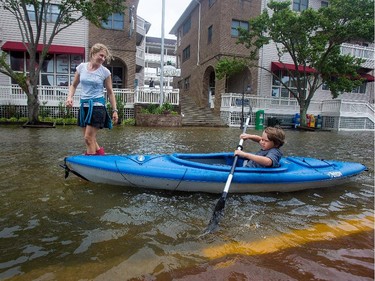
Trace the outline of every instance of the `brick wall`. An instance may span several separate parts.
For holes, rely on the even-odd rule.
[[[135,29],[130,36],[129,8],[133,5],[137,7],[140,0],[128,0],[126,3],[127,8],[124,13],[124,31],[99,28],[90,23],[89,26],[89,49],[96,43],[102,43],[109,47],[115,59],[111,63],[112,66],[124,66],[124,78],[123,76],[124,83],[123,88],[133,88],[136,71],[136,31]],[[136,8],[135,11],[134,20],[137,21],[136,12]]]
[[[185,48],[190,45],[190,58],[183,63],[180,59],[181,77],[181,81],[190,76],[190,88],[186,91],[181,83],[181,94],[187,94],[193,97],[198,106],[204,106],[208,105],[208,90],[207,71],[214,71],[218,60],[226,56],[235,57],[244,57],[248,55],[249,51],[242,45],[236,44],[237,38],[231,38],[231,28],[232,20],[248,21],[250,17],[258,16],[261,11],[261,1],[238,1],[226,0],[216,1],[210,8],[207,0],[201,1],[201,12],[200,33],[199,30],[199,4],[191,13],[191,30],[181,38],[181,43],[177,50],[177,55],[182,59],[182,53]],[[226,90],[226,84],[224,79],[220,80],[215,80],[215,112],[218,112],[220,108],[221,96]],[[257,84],[257,69],[250,69],[245,71],[246,83],[252,85],[252,92],[256,92]],[[208,41],[208,29],[212,25],[212,39],[210,43]],[[242,91],[243,85],[237,85],[237,91]]]

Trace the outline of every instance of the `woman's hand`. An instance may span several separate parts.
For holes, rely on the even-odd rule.
[[[66,103],[65,101],[66,106],[71,108],[72,106],[73,108],[73,99],[70,97],[69,97],[66,99]]]
[[[116,111],[115,110],[112,114],[112,120],[114,124],[117,124],[118,122],[118,112]]]

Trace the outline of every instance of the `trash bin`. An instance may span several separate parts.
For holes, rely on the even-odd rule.
[[[256,118],[255,129],[258,130],[262,130],[264,126],[264,110],[258,110],[256,113]]]
[[[309,117],[310,122],[309,123],[309,127],[315,128],[316,120],[314,115],[312,114],[310,114],[310,119]]]
[[[295,127],[300,126],[300,114],[298,113],[297,112],[293,118],[294,127],[297,128]]]
[[[321,115],[318,115],[317,118],[316,123],[316,127],[317,129],[321,129],[322,127],[322,119]]]
[[[275,117],[268,117],[267,120],[267,126],[274,127],[278,125],[280,125],[280,120],[279,120]]]

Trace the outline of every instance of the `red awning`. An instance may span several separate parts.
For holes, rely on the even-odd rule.
[[[276,71],[277,70],[285,70],[296,71],[295,65],[293,64],[284,63],[276,62],[272,62],[271,64],[271,68],[272,72]],[[304,70],[304,67],[300,65],[297,70],[300,72],[304,72],[305,71],[308,73],[314,73],[317,71],[313,68],[307,66]]]
[[[367,82],[374,82],[375,78],[375,77],[369,74],[360,74],[362,78],[367,80]]]
[[[71,46],[55,45],[51,45],[48,52],[50,54],[75,54],[84,55],[85,53],[85,48],[83,47]],[[23,52],[26,51],[26,47],[25,47],[24,43],[20,42],[7,41],[2,45],[1,49],[4,51],[19,51]],[[41,52],[43,48],[43,44],[38,44],[37,49],[38,52]]]

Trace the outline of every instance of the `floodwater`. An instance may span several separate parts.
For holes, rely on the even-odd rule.
[[[286,130],[287,142],[283,148],[284,155],[296,155],[361,162],[370,169],[339,187],[290,193],[228,194],[224,216],[216,233],[202,235],[210,219],[219,194],[179,193],[144,190],[90,183],[72,175],[65,179],[61,166],[64,156],[83,153],[84,147],[80,129],[75,126],[50,129],[24,129],[17,126],[0,126],[1,153],[0,160],[0,280],[267,280],[374,280],[374,132],[303,132]],[[101,130],[98,142],[105,147],[107,153],[146,154],[181,152],[212,152],[233,151],[239,142],[240,128],[158,128],[116,127],[112,130]],[[255,151],[259,149],[256,144],[245,143],[245,151]]]

